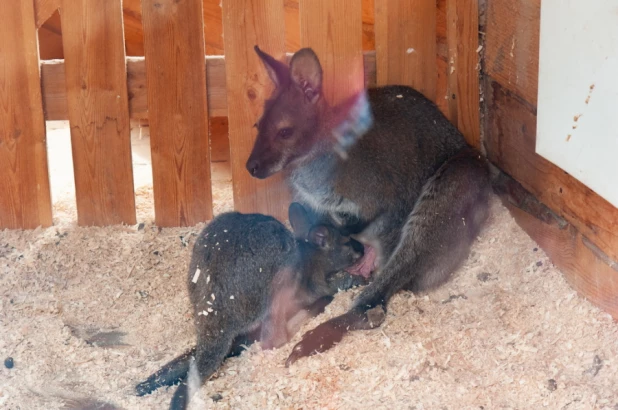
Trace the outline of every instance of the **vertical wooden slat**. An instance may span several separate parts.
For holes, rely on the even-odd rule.
[[[69,121],[70,121],[78,219],[80,225],[106,225],[122,223],[135,224],[135,202],[133,184],[126,69],[123,33],[121,0],[64,0],[61,12]]]
[[[385,0],[376,2],[375,23],[377,70],[377,81],[379,85],[394,84],[402,84],[411,86],[423,93],[427,98],[436,101],[436,0]]]
[[[32,228],[52,225],[51,201],[47,161],[44,118],[43,114],[34,8],[32,1],[12,1],[3,3],[0,15],[0,229]]]
[[[457,38],[456,47],[457,53],[455,66],[457,97],[457,126],[464,135],[468,143],[476,148],[480,148],[480,117],[479,96],[478,47],[478,0],[459,0],[450,2],[451,7],[456,6],[456,32]]]
[[[285,53],[285,18],[282,0],[237,0],[235,1],[223,1],[223,11],[224,43],[226,58],[226,67],[228,100],[229,137],[235,209],[241,212],[260,212],[272,215],[283,220],[287,219],[287,207],[289,203],[288,190],[280,174],[261,180],[252,178],[244,166],[251,151],[256,133],[253,125],[262,113],[264,100],[269,97],[273,86],[262,64],[252,48],[256,45],[279,60],[283,60]]]
[[[362,45],[362,0],[299,0],[300,16],[301,46],[310,47],[317,53],[324,71],[323,88],[327,100],[332,104],[336,104],[350,96],[364,87],[364,79]]]
[[[449,76],[447,30],[447,0],[436,0],[436,49],[437,53],[436,58],[436,103],[438,107],[449,119],[451,118],[450,111],[451,107],[449,105],[450,99],[449,86],[448,84]]]
[[[155,223],[160,226],[188,226],[212,218],[212,203],[208,125],[205,54],[202,0],[142,0],[149,118],[153,173],[153,183],[155,206]]]
[[[457,51],[459,39],[457,27],[458,20],[457,15],[457,9],[456,4],[458,0],[446,0],[446,20],[447,42],[447,92],[448,112],[448,117],[451,122],[456,125],[458,124],[458,80],[459,72],[457,68],[458,55]]]

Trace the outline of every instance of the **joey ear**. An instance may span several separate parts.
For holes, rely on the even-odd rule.
[[[294,54],[290,62],[290,67],[289,71],[293,82],[301,88],[306,97],[309,102],[314,103],[318,100],[321,93],[322,81],[322,68],[318,58],[314,51],[310,48],[303,48]]]
[[[294,202],[289,205],[289,220],[291,225],[294,232],[294,236],[298,239],[307,239],[311,226],[309,216],[307,212],[303,206],[298,203]]]
[[[319,247],[323,249],[329,247],[330,243],[330,234],[328,229],[324,226],[316,226],[310,230],[309,235],[309,241]]]
[[[256,44],[254,47],[255,51],[264,64],[270,78],[277,88],[289,81],[289,68],[283,63],[275,59],[275,58],[261,50]]]

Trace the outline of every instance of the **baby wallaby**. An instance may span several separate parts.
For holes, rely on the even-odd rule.
[[[339,341],[348,330],[371,328],[376,324],[367,315],[373,308],[385,310],[389,299],[400,290],[423,291],[442,284],[467,257],[471,245],[487,216],[489,189],[489,172],[484,158],[467,144],[462,134],[447,119],[433,102],[411,87],[392,85],[365,90],[336,107],[326,101],[322,88],[322,67],[316,54],[309,48],[300,49],[291,59],[289,66],[268,55],[256,46],[256,50],[276,88],[264,105],[263,113],[257,124],[257,137],[246,167],[253,176],[262,180],[282,170],[296,200],[306,206],[317,220],[330,220],[365,244],[365,258],[351,270],[366,277],[375,269],[375,279],[360,293],[350,311],[321,325],[305,335],[292,352],[288,364],[301,357],[324,351]]]
[[[195,390],[220,367],[225,358],[240,353],[242,344],[248,344],[257,339],[265,349],[276,348],[287,342],[308,317],[320,313],[331,300],[341,283],[332,283],[333,277],[339,278],[341,270],[353,264],[362,257],[362,245],[329,225],[311,226],[308,214],[300,204],[292,203],[289,208],[289,218],[294,234],[273,217],[259,214],[224,213],[215,218],[201,232],[194,245],[188,276],[188,291],[193,308],[197,340],[196,348],[176,358],[135,388],[139,395],[146,394],[163,385],[170,385],[181,382],[172,399],[170,409],[184,409]],[[194,387],[186,380],[191,366],[196,366],[198,377]]]

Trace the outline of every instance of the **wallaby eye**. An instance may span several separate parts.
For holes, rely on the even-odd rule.
[[[281,128],[277,133],[277,137],[282,139],[286,139],[292,136],[294,131],[295,130],[291,127]]]

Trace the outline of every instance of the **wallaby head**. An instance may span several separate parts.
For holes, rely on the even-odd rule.
[[[365,89],[359,92],[334,107],[330,106],[324,97],[322,87],[322,68],[316,53],[311,48],[304,48],[295,53],[288,66],[272,57],[255,46],[255,51],[264,64],[269,76],[275,85],[275,89],[270,97],[265,103],[262,117],[256,123],[258,134],[251,154],[246,164],[247,170],[256,178],[264,179],[288,167],[300,166],[318,155],[332,149],[346,159],[347,151],[373,124],[373,118]]]
[[[363,255],[363,247],[361,243],[344,234],[332,226],[328,225],[311,225],[310,218],[304,207],[298,203],[292,203],[289,208],[289,219],[293,229],[296,239],[306,244],[301,251],[303,258],[309,259],[312,265],[319,268],[324,274],[333,273],[348,267],[352,265],[360,259]]]
[[[316,55],[310,48],[304,48],[294,54],[288,66],[262,51],[256,46],[255,51],[262,60],[275,87],[272,95],[265,103],[263,114],[256,124],[258,135],[252,152],[247,162],[246,166],[251,175],[261,179],[266,178],[293,163],[301,163],[310,156],[318,138],[323,114],[329,109],[322,95],[322,68]]]

